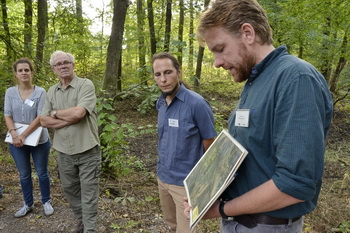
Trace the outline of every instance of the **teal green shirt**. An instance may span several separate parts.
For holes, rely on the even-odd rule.
[[[293,205],[275,211],[264,213],[270,216],[282,218],[292,218],[306,214],[315,208],[321,187],[324,163],[324,156],[327,132],[331,121],[333,106],[332,98],[324,78],[312,65],[293,56],[289,55],[285,46],[281,46],[268,55],[262,62],[255,66],[250,77],[247,81],[242,92],[238,106],[232,113],[229,120],[229,132],[247,149],[249,153],[239,169],[236,178],[224,193],[224,198],[231,199],[241,195],[271,179],[272,179],[279,190],[304,202]],[[237,109],[249,109],[249,127],[241,127],[235,126],[235,121]]]
[[[53,146],[54,149],[60,152],[71,155],[81,153],[90,149],[99,144],[98,130],[97,125],[96,100],[95,89],[91,80],[80,78],[75,76],[67,88],[63,89],[60,82],[50,88],[47,93],[44,107],[42,111],[42,115],[48,116],[52,110],[57,110],[80,106],[85,108],[87,112],[86,116],[79,122],[59,129],[55,129],[54,135]]]

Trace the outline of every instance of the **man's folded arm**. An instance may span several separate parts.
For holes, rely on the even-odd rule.
[[[64,127],[70,125],[70,123],[66,121],[59,119],[53,118],[49,116],[41,116],[40,118],[40,122],[42,126],[48,128],[59,129]]]
[[[84,107],[76,106],[78,107],[73,107],[61,110],[56,110],[55,118],[72,123],[76,123],[83,119],[87,113],[87,111]]]

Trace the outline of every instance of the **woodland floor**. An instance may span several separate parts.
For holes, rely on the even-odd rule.
[[[143,134],[128,140],[129,149],[125,153],[125,159],[135,156],[142,161],[143,166],[125,176],[117,178],[105,175],[101,178],[98,223],[98,232],[168,232],[162,218],[159,202],[155,175],[157,156],[157,138],[155,130],[156,124],[156,112],[152,111],[146,115],[141,115],[136,111],[137,103],[134,99],[117,101],[115,108],[119,123],[132,123],[137,126],[154,125],[154,132],[147,134]],[[70,232],[76,224],[74,217],[63,195],[57,173],[55,152],[50,155],[50,171],[52,184],[51,191],[55,213],[48,218],[43,213],[37,179],[35,177],[35,211],[22,218],[18,219],[12,216],[22,205],[22,196],[17,171],[8,150],[7,146],[2,143],[0,147],[0,186],[4,187],[4,196],[0,201],[0,233],[49,233]],[[316,233],[337,232],[348,232],[337,230],[342,222],[350,222],[350,130],[349,115],[342,112],[337,112],[330,130],[327,157],[331,158],[326,160],[323,186],[317,209],[305,217],[304,232]],[[199,232],[219,232],[218,219],[209,221],[200,221],[199,226]],[[205,95],[209,99],[214,99],[222,103],[229,100],[225,97]],[[228,111],[219,113],[226,119]],[[225,109],[232,109],[232,105]],[[0,137],[5,138],[1,133]],[[227,105],[233,104],[228,102]]]

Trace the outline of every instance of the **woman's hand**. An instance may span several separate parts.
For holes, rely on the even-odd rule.
[[[21,147],[25,144],[24,143],[26,137],[22,135],[18,135],[12,138],[13,144],[15,147]]]

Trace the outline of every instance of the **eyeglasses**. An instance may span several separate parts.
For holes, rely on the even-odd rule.
[[[63,63],[59,63],[52,65],[55,67],[59,67],[66,66],[70,64],[72,64],[72,62],[68,61],[64,61]]]

